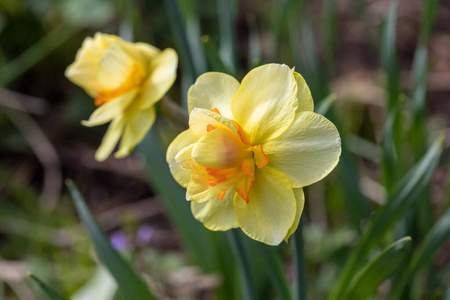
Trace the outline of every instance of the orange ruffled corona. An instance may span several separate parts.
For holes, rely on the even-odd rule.
[[[81,123],[86,126],[96,126],[111,122],[102,142],[95,155],[97,160],[102,161],[109,156],[120,139],[120,144],[115,156],[119,158],[127,156],[142,139],[154,123],[156,114],[154,104],[161,99],[175,81],[178,58],[176,52],[172,49],[160,50],[148,44],[127,42],[116,36],[101,33],[97,33],[93,38],[86,38],[76,56],[75,62],[68,67],[65,73],[67,78],[84,89],[93,98],[97,108],[87,121]]]
[[[239,227],[251,238],[270,245],[276,245],[287,239],[297,229],[304,204],[303,187],[318,181],[331,172],[338,162],[341,151],[340,138],[337,129],[329,120],[313,112],[313,103],[309,89],[301,75],[284,65],[270,64],[253,69],[240,83],[230,76],[222,73],[207,73],[200,76],[188,92],[189,120],[189,129],[181,133],[169,146],[167,157],[171,172],[179,184],[187,188],[186,197],[190,201],[193,216],[211,230],[226,230]]]

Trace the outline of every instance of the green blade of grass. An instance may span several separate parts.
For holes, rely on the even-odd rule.
[[[122,294],[126,299],[135,300],[146,300],[157,299],[148,289],[147,285],[144,282],[135,272],[132,268],[117,252],[111,245],[105,236],[86,205],[82,196],[75,184],[71,180],[67,180],[66,183],[70,192],[76,208],[92,242],[99,258],[103,263],[115,279]]]
[[[171,174],[165,158],[165,152],[166,148],[163,144],[161,137],[166,137],[169,142],[176,133],[170,134],[166,129],[167,127],[161,124],[161,120],[157,120],[154,126],[137,148],[139,152],[145,160],[146,170],[153,188],[161,195],[161,199],[171,220],[179,231],[185,246],[193,256],[196,262],[202,266],[205,270],[210,271],[214,270],[213,252],[209,239],[207,230],[203,227],[201,223],[194,219],[190,210],[190,205],[186,198],[185,191],[173,178]],[[158,130],[163,133],[160,136]]]
[[[336,282],[328,298],[331,300],[338,300],[342,298],[353,277],[360,268],[371,248],[382,239],[384,234],[391,228],[393,224],[407,213],[418,201],[422,192],[428,185],[442,153],[443,147],[443,137],[437,139],[422,158],[410,172],[407,173],[397,185],[388,200],[386,205],[376,214],[371,224],[361,238],[356,247],[349,257],[339,278]]]
[[[424,267],[437,251],[441,247],[446,243],[447,243],[450,235],[450,209],[447,209],[446,213],[443,215],[425,237],[423,241],[419,246],[409,261],[408,267],[404,269],[399,278],[392,287],[393,289],[390,300],[395,300],[402,299],[402,293],[409,279],[413,276],[415,272]]]
[[[221,38],[220,45],[220,52],[222,60],[230,71],[232,76],[236,77],[238,68],[237,67],[237,50],[235,32],[235,26],[236,4],[234,0],[217,0],[218,16],[219,21],[220,37]]]
[[[257,249],[258,253],[262,254],[262,258],[266,272],[271,282],[274,287],[277,294],[281,300],[291,300],[292,298],[289,286],[287,281],[282,264],[281,258],[277,248],[259,243],[258,242]]]
[[[306,265],[304,245],[303,232],[303,219],[301,219],[299,226],[293,234],[292,243],[293,252],[294,268],[294,278],[295,278],[293,291],[294,295],[293,300],[307,300],[307,278]]]
[[[184,19],[181,14],[180,9],[176,0],[165,0],[167,14],[175,40],[177,44],[177,51],[180,56],[181,63],[186,72],[189,76],[191,82],[189,85],[193,83],[195,79],[200,75],[200,70],[197,70],[194,62],[193,55],[186,33],[186,29],[183,21]]]
[[[0,68],[0,86],[6,86],[21,75],[44,59],[48,55],[66,41],[70,39],[78,30],[72,27],[68,27],[66,24],[61,24],[50,32],[36,43],[14,59]]]
[[[387,18],[383,28],[381,44],[381,63],[386,73],[387,88],[388,94],[388,109],[391,110],[395,105],[397,103],[400,90],[399,83],[399,78],[397,61],[396,54],[396,24],[398,5],[398,1],[392,1],[389,10]]]
[[[249,30],[249,38],[248,45],[249,43],[248,58],[249,56],[248,63],[248,68],[251,69],[255,68],[262,63],[262,56],[261,43],[255,16],[251,14],[247,19],[247,23]]]
[[[398,164],[397,154],[398,152],[394,140],[394,132],[397,122],[398,124],[399,110],[399,106],[397,103],[390,111],[384,128],[384,132],[382,140],[382,164],[383,184],[388,194],[392,193],[392,191],[398,179],[399,172],[397,162]]]
[[[48,295],[50,299],[55,300],[67,300],[67,299],[59,295],[59,294],[49,287],[42,281],[40,279],[30,272],[28,272],[27,275],[36,283],[37,283],[40,288]]]
[[[323,26],[324,48],[324,66],[326,70],[325,75],[329,82],[332,78],[334,73],[335,57],[335,48],[337,32],[338,29],[336,9],[336,1],[332,0],[325,0],[324,7],[324,19],[322,23],[324,27]]]
[[[206,61],[202,44],[201,37],[202,36],[201,32],[199,19],[197,15],[197,10],[198,0],[177,0],[181,13],[185,20],[185,30],[188,43],[191,50],[192,58],[194,65],[196,69],[199,74],[206,72]]]
[[[210,37],[205,35],[202,39],[203,45],[204,43],[205,52],[210,68],[212,71],[221,72],[229,74],[231,74],[230,70],[227,68],[219,54],[219,50],[217,46],[214,42]]]
[[[348,291],[347,299],[353,299],[364,300],[374,294],[378,286],[385,280],[394,274],[404,263],[412,243],[411,237],[406,237],[397,241],[389,246],[368,263],[354,278]]]
[[[248,259],[244,246],[238,233],[235,229],[231,229],[226,232],[228,239],[230,245],[234,255],[239,273],[240,278],[241,282],[241,287],[242,299],[247,300],[251,300],[256,299],[254,294],[253,281],[251,276],[251,272],[249,264],[250,259]]]

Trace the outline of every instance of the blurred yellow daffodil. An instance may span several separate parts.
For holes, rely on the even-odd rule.
[[[95,158],[101,162],[109,156],[120,139],[120,144],[115,156],[119,158],[127,156],[143,138],[154,122],[156,114],[154,104],[164,96],[175,80],[178,60],[176,52],[172,49],[166,49],[162,51],[148,44],[127,42],[116,36],[101,33],[97,33],[93,38],[86,38],[76,56],[75,62],[68,67],[65,73],[67,78],[84,89],[95,101],[97,108],[90,117],[88,121],[82,121],[83,125],[91,127],[111,122],[99,148],[96,153]]]
[[[187,189],[186,198],[191,201],[191,209],[194,216],[211,230],[226,230],[239,227],[251,238],[270,245],[276,245],[287,239],[297,229],[304,204],[303,187],[318,181],[331,172],[338,162],[341,151],[340,136],[335,126],[326,118],[313,112],[313,101],[309,89],[302,76],[285,65],[269,64],[254,69],[247,74],[241,84],[231,76],[221,73],[207,73],[200,76],[188,92],[189,120],[189,129],[181,133],[168,148],[167,159],[172,173],[177,182]]]

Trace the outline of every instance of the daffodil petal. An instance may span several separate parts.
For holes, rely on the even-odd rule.
[[[69,80],[83,88],[91,97],[96,97],[100,90],[99,84],[97,80],[97,71],[99,62],[109,47],[109,43],[105,42],[101,34],[96,34],[94,38],[88,37],[84,40],[82,46],[78,51],[74,62],[68,66],[65,72],[65,75]]]
[[[256,171],[256,179],[250,192],[248,204],[239,195],[235,195],[234,200],[234,208],[241,228],[245,234],[258,241],[271,245],[277,245],[282,242],[295,220],[296,212],[296,201],[294,193],[288,180],[284,175],[272,168],[266,166]]]
[[[166,155],[166,159],[169,165],[170,170],[175,180],[183,187],[187,187],[191,178],[191,173],[182,168],[180,164],[176,162],[175,158],[178,153],[184,148],[196,142],[197,140],[192,134],[190,130],[188,129],[178,135],[172,142],[169,146]]]
[[[231,103],[231,108],[234,118],[250,137],[252,145],[262,144],[264,141],[275,138],[284,132],[284,131],[292,122],[298,106],[297,95],[297,84],[293,74],[293,70],[285,65],[269,64],[254,69],[245,76]]]
[[[228,168],[238,166],[242,160],[242,155],[246,153],[242,149],[244,146],[240,140],[231,130],[222,128],[216,128],[201,137],[192,149],[192,156],[196,163],[202,166],[210,168]]]
[[[119,116],[113,120],[109,126],[107,131],[102,140],[102,142],[95,154],[95,159],[98,161],[102,161],[106,160],[113,150],[122,134],[124,127],[125,122],[123,117]]]
[[[208,181],[208,176],[205,174],[196,173],[192,173],[190,182],[187,187],[186,196],[187,201],[193,201],[201,203],[207,201],[216,196],[221,192],[231,187],[235,183],[231,181],[224,181],[213,186],[210,185]]]
[[[208,125],[218,128],[222,128],[230,130],[237,135],[237,131],[236,127],[233,122],[224,116],[211,111],[206,109],[196,108],[190,112],[189,125],[193,135],[197,138],[201,137],[208,132]]]
[[[283,173],[289,180],[294,188],[301,187],[309,185],[320,180],[330,173],[338,163],[341,150],[341,142],[339,134],[334,124],[324,117],[312,112],[299,112],[291,126],[279,137],[264,144],[263,147],[265,153],[270,159],[268,165]]]
[[[139,104],[138,109],[145,109],[152,105],[163,97],[166,92],[167,92],[174,82],[176,77],[176,71],[178,63],[178,57],[176,52],[172,49],[168,48],[163,51],[152,60],[149,69],[150,76],[144,84],[143,86],[141,95],[138,100]]]
[[[220,201],[218,197],[214,197],[205,202],[201,203],[191,201],[191,210],[195,218],[201,222],[202,222],[205,227],[211,230],[218,231],[223,231],[239,227],[239,225],[233,206],[233,200],[235,192],[233,188],[229,188],[225,193],[224,198]]]
[[[134,89],[129,92],[118,97],[117,98],[102,105],[93,112],[90,117],[88,121],[82,121],[82,125],[89,127],[101,125],[106,123],[110,121],[119,115],[122,114],[126,107],[132,102],[136,95],[138,91],[137,89]]]
[[[123,135],[121,139],[119,150],[115,154],[115,158],[122,158],[130,154],[134,148],[145,136],[153,124],[155,120],[156,116],[155,108],[153,107],[148,108],[150,109],[133,111],[132,113],[128,113],[125,115],[126,121],[125,129]]]
[[[284,240],[287,242],[290,236],[297,230],[301,217],[304,208],[304,204],[305,200],[303,190],[302,188],[294,188],[293,190],[295,197],[297,206],[296,207],[296,213],[294,222],[288,231]]]
[[[304,111],[314,111],[314,104],[310,90],[304,79],[299,73],[295,72],[294,71],[294,76],[297,83],[297,95],[298,105],[297,112]]]
[[[216,108],[220,111],[220,113],[228,118],[233,119],[233,116],[231,112],[231,102],[233,97],[239,88],[240,84],[236,79],[229,75],[222,73],[211,72],[203,74],[197,78],[195,84],[191,86],[188,92],[188,108],[190,113],[195,108],[201,108],[209,110]]]
[[[130,55],[121,47],[119,43],[112,43],[109,47],[104,55],[100,61],[97,73],[97,80],[101,87],[102,91],[115,90],[122,86],[130,77],[132,72],[135,71],[136,63]]]

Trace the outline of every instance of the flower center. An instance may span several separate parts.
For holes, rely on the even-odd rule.
[[[126,93],[130,91],[141,83],[143,77],[141,73],[137,64],[133,62],[128,75],[126,79],[120,86],[115,89],[111,90],[105,90],[100,92],[95,99],[95,104],[97,107],[116,98],[121,95]]]
[[[249,137],[238,123],[233,120],[229,120],[235,125],[236,132],[227,127],[218,127],[211,124],[206,124],[206,133],[198,139],[192,150],[192,157],[197,164],[205,168],[209,186],[213,187],[223,182],[228,182],[233,185],[237,193],[248,203],[250,191],[255,180],[255,168],[263,168],[269,161],[269,157],[265,154],[261,145],[251,145]],[[218,193],[219,200],[223,199],[225,191]],[[219,114],[221,113],[215,108],[212,111]]]

